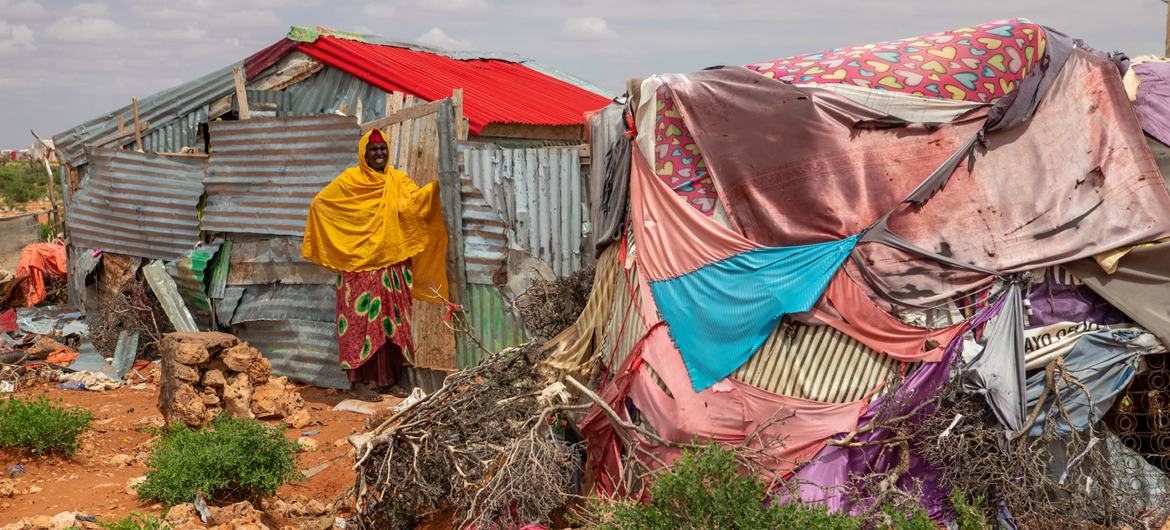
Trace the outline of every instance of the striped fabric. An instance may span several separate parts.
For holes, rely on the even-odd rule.
[[[760,349],[731,376],[743,382],[777,394],[825,402],[842,403],[858,400],[880,383],[896,376],[903,370],[900,362],[867,347],[848,336],[828,326],[802,324],[785,318],[776,326]],[[637,301],[640,297],[637,266],[627,271],[619,270],[612,292],[613,298],[602,339],[600,352],[602,371],[610,373],[618,368],[648,329],[640,317]],[[649,375],[662,389],[666,388],[654,372]],[[904,370],[908,375],[917,364],[908,364]],[[634,243],[630,238],[629,249],[634,253]],[[629,274],[629,288],[625,282],[625,273]]]

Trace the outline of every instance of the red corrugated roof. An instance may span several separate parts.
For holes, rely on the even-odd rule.
[[[492,59],[458,60],[441,55],[386,45],[373,44],[321,35],[313,43],[299,43],[299,50],[328,65],[342,70],[386,91],[400,91],[431,102],[449,96],[454,88],[464,88],[464,114],[470,124],[470,133],[477,134],[488,123],[513,123],[543,125],[565,125],[582,124],[584,113],[607,105],[610,99],[532,69],[518,63]]]

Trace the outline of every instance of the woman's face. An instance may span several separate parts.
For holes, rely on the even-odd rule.
[[[365,155],[366,164],[376,171],[380,172],[385,171],[388,159],[388,146],[384,143],[367,144]]]

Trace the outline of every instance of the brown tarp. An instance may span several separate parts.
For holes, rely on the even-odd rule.
[[[1063,265],[1092,289],[1143,327],[1154,333],[1163,344],[1170,345],[1170,241],[1154,245],[1135,247],[1121,259],[1116,272],[1108,275],[1093,259],[1083,259]]]
[[[986,134],[986,149],[979,149],[972,169],[961,162],[942,189],[921,207],[905,207],[889,219],[888,227],[911,244],[960,262],[1006,272],[1021,271],[1079,259],[1124,245],[1154,240],[1170,235],[1170,200],[1113,63],[1082,50],[1074,50],[1028,124]],[[937,127],[920,124],[896,124],[883,115],[826,91],[795,87],[742,70],[729,68],[666,78],[715,179],[721,197],[736,228],[755,241],[772,246],[818,243],[860,232],[896,206],[944,162],[972,140],[984,122],[971,117]],[[909,303],[932,303],[971,289],[987,280],[984,274],[961,271],[883,244],[859,245],[857,252],[877,289]]]

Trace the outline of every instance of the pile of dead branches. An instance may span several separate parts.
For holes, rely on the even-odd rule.
[[[530,338],[537,340],[548,340],[575,323],[587,303],[593,284],[595,269],[591,267],[576,272],[569,276],[549,281],[538,280],[516,298],[513,304],[521,317]]]
[[[397,528],[439,512],[451,510],[457,528],[513,528],[537,520],[547,521],[550,513],[564,505],[577,464],[577,449],[556,432],[564,426],[557,411],[564,406],[568,394],[547,391],[536,369],[540,349],[533,343],[499,352],[474,368],[449,375],[443,387],[355,440],[357,446],[356,513],[351,523],[360,528]]]
[[[1129,487],[1138,477],[1139,471],[1118,466],[1110,457],[1105,439],[1110,434],[1103,424],[1084,431],[1057,432],[1058,419],[1071,425],[1064,402],[1085,389],[1055,362],[1048,370],[1048,387],[1044,393],[1053,399],[1039,402],[1048,408],[1048,418],[1039,437],[1027,434],[1039,410],[1034,409],[1027,425],[1019,434],[1004,433],[981,395],[963,392],[957,382],[943,390],[935,401],[936,407],[913,431],[912,438],[925,441],[917,446],[919,453],[941,472],[940,481],[945,488],[955,487],[969,498],[981,496],[992,520],[1001,505],[1021,527],[1066,528],[1138,528],[1157,527],[1166,516],[1166,507],[1149,507],[1142,494]],[[1069,379],[1064,386],[1059,384],[1062,378]]]
[[[115,350],[122,331],[136,332],[140,334],[138,355],[142,355],[149,349],[156,351],[165,334],[174,331],[159,302],[146,286],[143,280],[135,278],[128,281],[116,291],[101,285],[95,290],[94,300],[89,304],[91,309],[86,312],[86,319],[89,330],[89,337],[96,349],[104,355],[112,355]]]

